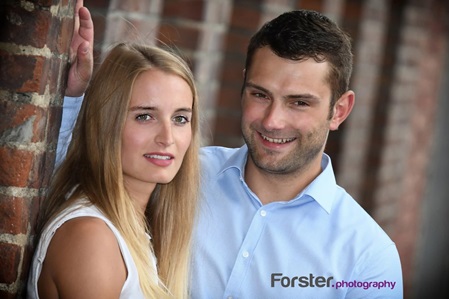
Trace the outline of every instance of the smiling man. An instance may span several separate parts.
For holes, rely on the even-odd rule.
[[[355,93],[348,88],[353,64],[350,39],[335,23],[317,12],[301,10],[284,13],[266,24],[252,37],[248,48],[242,92],[242,131],[246,144],[240,148],[206,147],[201,150],[202,174],[202,200],[193,242],[190,293],[193,298],[402,298],[403,294],[401,264],[396,246],[382,229],[344,189],[337,185],[330,158],[324,151],[329,132],[335,130],[349,116],[355,101]],[[77,99],[66,98],[61,132],[70,127],[70,119],[77,110],[69,104]]]
[[[201,208],[195,241],[191,286],[192,298],[402,298],[402,276],[400,262],[396,246],[379,226],[344,189],[337,185],[330,158],[324,151],[329,132],[337,129],[350,113],[354,105],[355,95],[348,87],[352,70],[352,58],[350,38],[334,23],[321,14],[311,11],[292,11],[281,15],[263,26],[251,39],[248,49],[242,92],[242,132],[246,143],[242,148],[205,147],[201,151],[204,202]],[[380,280],[395,283],[393,288],[363,287],[371,282],[372,286]],[[351,284],[342,282],[357,281]]]

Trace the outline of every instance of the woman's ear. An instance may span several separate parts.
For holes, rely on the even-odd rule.
[[[352,90],[348,90],[350,91],[345,92],[336,102],[333,108],[332,107],[333,111],[332,117],[330,121],[330,125],[329,129],[332,131],[337,130],[339,126],[349,115],[354,105],[355,98],[355,94]]]

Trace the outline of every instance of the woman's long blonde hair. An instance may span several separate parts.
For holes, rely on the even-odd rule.
[[[126,241],[137,267],[143,292],[149,298],[188,298],[188,284],[190,245],[198,195],[199,169],[198,97],[192,73],[185,61],[170,51],[155,47],[129,43],[120,43],[112,49],[96,72],[86,93],[73,133],[73,137],[65,159],[56,172],[49,189],[49,194],[43,204],[39,230],[65,208],[81,197],[85,197],[108,217],[122,234]],[[177,75],[187,82],[193,93],[192,140],[179,171],[170,183],[157,185],[150,199],[145,215],[135,206],[124,186],[121,159],[121,138],[134,83],[139,74],[150,69],[158,69],[168,73]],[[150,252],[154,252],[157,259],[159,282],[152,270]],[[152,245],[144,233],[149,231],[152,236]],[[71,190],[75,191],[66,199]]]

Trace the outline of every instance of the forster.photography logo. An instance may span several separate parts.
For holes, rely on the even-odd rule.
[[[362,288],[366,290],[373,288],[379,289],[386,288],[393,290],[396,286],[396,282],[383,280],[384,281],[360,281],[354,280],[350,281],[340,280],[334,280],[334,276],[317,276],[311,273],[309,275],[299,276],[287,276],[282,273],[271,273],[271,287],[294,288],[294,287],[303,288],[333,288],[337,289],[344,288]]]

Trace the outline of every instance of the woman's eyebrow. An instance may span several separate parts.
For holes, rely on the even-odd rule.
[[[192,113],[192,108],[180,108],[175,111],[177,112],[185,112]]]
[[[129,111],[146,110],[157,110],[157,108],[152,106],[134,106],[129,108]]]
[[[158,109],[157,107],[151,106],[134,106],[129,108],[129,111],[135,111],[144,110],[157,111]],[[175,112],[185,112],[192,113],[192,108],[188,107],[183,107],[175,110]]]

